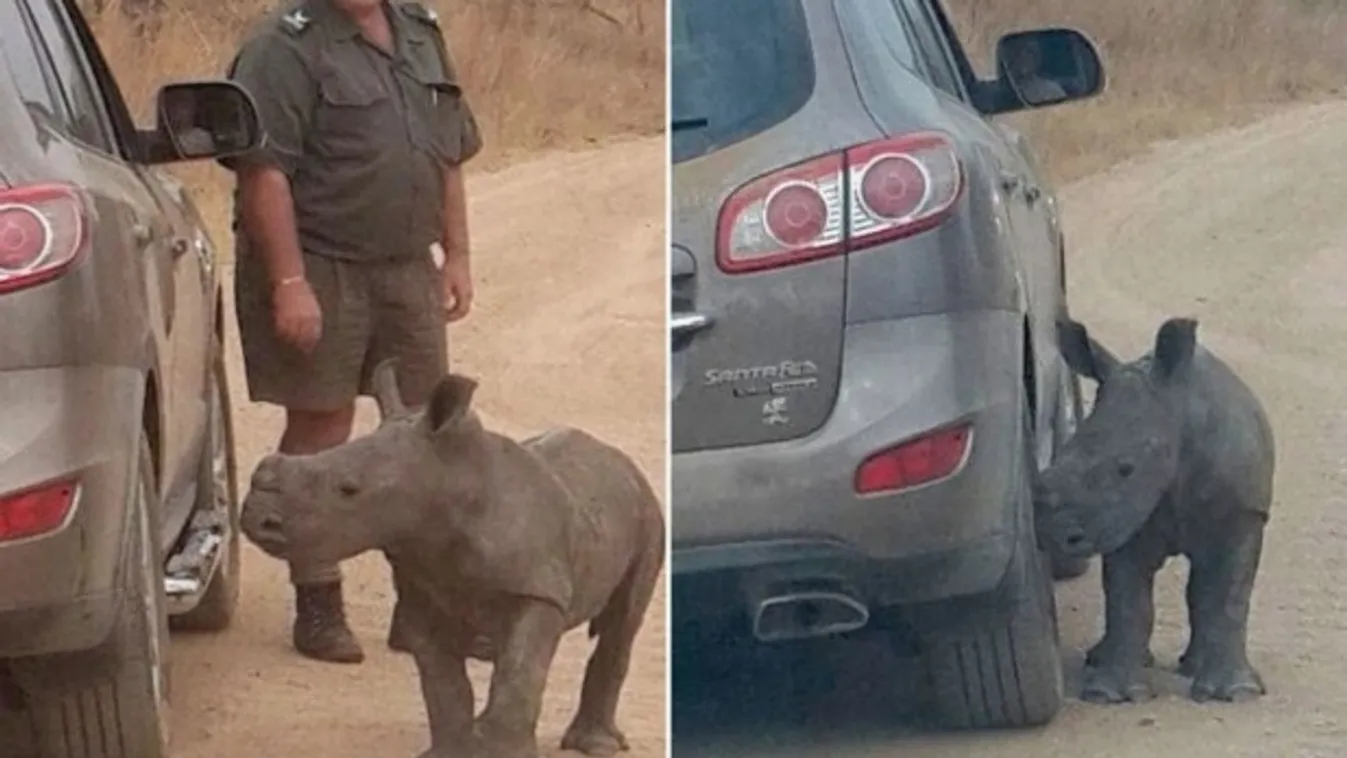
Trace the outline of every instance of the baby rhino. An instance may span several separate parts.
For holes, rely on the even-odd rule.
[[[1191,695],[1197,701],[1253,699],[1265,693],[1264,682],[1246,658],[1247,620],[1272,497],[1274,462],[1274,436],[1259,400],[1226,364],[1196,343],[1196,320],[1174,318],[1160,326],[1152,352],[1125,365],[1090,337],[1083,325],[1066,321],[1058,332],[1063,355],[1074,371],[1099,383],[1094,409],[1038,483],[1036,496],[1040,533],[1067,555],[1102,554],[1106,623],[1104,638],[1088,652],[1083,698],[1095,702],[1139,701],[1152,695],[1143,673],[1154,662],[1149,647],[1154,622],[1153,577],[1170,555],[1183,554],[1191,563],[1186,595],[1191,630],[1178,672],[1192,678]]]
[[[384,551],[391,565],[397,596],[393,632],[416,660],[433,744],[420,758],[532,758],[537,755],[536,728],[550,666],[563,633],[586,622],[597,643],[586,669],[578,711],[563,738],[561,747],[603,757],[629,748],[614,720],[635,641],[663,565],[665,524],[657,496],[635,463],[627,455],[583,432],[565,427],[519,442],[486,430],[470,405],[477,382],[458,373],[443,377],[423,411],[407,412],[400,398],[390,363],[375,372],[376,395],[383,421],[373,433],[328,451],[304,457],[269,455],[259,464],[241,514],[244,534],[268,554],[285,560],[340,561],[375,548]],[[474,720],[474,696],[465,665],[466,658],[486,655],[494,661],[486,709]]]

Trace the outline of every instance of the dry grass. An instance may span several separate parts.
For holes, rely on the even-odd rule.
[[[1277,105],[1337,95],[1347,80],[1347,3],[1326,0],[1128,0],[1119,3],[1082,0],[947,0],[962,35],[984,74],[992,73],[991,54],[996,38],[1004,32],[1036,26],[1072,26],[1089,34],[1101,48],[1110,81],[1105,95],[1092,101],[1016,116],[1014,121],[1032,136],[1050,170],[1058,180],[1069,180],[1105,167],[1145,149],[1148,144],[1246,121]]]
[[[1013,117],[1033,138],[1053,175],[1062,182],[1108,166],[1145,149],[1151,143],[1245,121],[1283,103],[1337,96],[1347,73],[1347,3],[1340,0],[1130,0],[1110,3],[1075,0],[946,0],[981,72],[991,73],[990,54],[996,37],[1007,31],[1043,25],[1070,25],[1088,32],[1102,48],[1111,82],[1104,96],[1088,102]],[[625,134],[654,134],[664,127],[664,2],[653,0],[436,0],[489,145],[477,168],[498,166],[519,154],[545,148],[570,148]],[[219,76],[244,30],[273,4],[263,0],[229,0],[213,4],[188,1],[158,15],[154,37],[139,36],[114,6],[94,16],[94,26],[133,107],[144,115],[156,88],[168,79]],[[216,231],[223,231],[226,176],[210,165],[175,168],[192,180]],[[186,4],[203,9],[195,14],[180,9]]]
[[[428,0],[440,13],[456,62],[484,134],[486,147],[473,169],[499,166],[517,155],[541,149],[578,147],[627,134],[657,134],[663,128],[665,95],[665,11],[661,0]],[[91,24],[135,114],[148,122],[156,89],[168,80],[221,77],[245,31],[277,3],[264,0],[225,0],[214,3],[173,0],[152,18],[152,34],[137,29],[113,0],[99,12],[90,12]],[[172,169],[193,184],[199,202],[220,242],[228,229],[228,174],[210,164],[192,164]]]

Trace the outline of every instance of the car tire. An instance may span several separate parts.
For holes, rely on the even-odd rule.
[[[122,595],[109,639],[93,651],[14,661],[14,674],[25,694],[28,735],[40,758],[165,758],[169,755],[168,668],[166,656],[168,637],[163,580],[163,565],[158,544],[157,484],[149,445],[142,439],[138,464],[136,498],[131,504],[132,523],[122,567]]]
[[[170,618],[171,629],[198,632],[218,632],[227,629],[233,620],[238,602],[241,580],[240,503],[237,482],[237,461],[232,413],[223,348],[217,339],[212,369],[211,403],[207,443],[199,471],[198,491],[204,493],[197,508],[222,511],[229,523],[228,537],[222,547],[221,561],[201,600],[191,611]]]
[[[1018,728],[1046,725],[1060,710],[1064,697],[1062,664],[1049,558],[1038,546],[1030,515],[1032,504],[1026,475],[1019,494],[1018,535],[1008,570],[996,593],[996,602],[985,605],[957,601],[951,602],[936,624],[925,624],[919,633],[934,718],[947,727],[959,729]],[[1026,471],[1033,465],[1032,447],[1026,431],[1024,456]]]
[[[1053,459],[1074,433],[1076,426],[1084,414],[1084,404],[1080,378],[1064,364],[1061,369],[1062,380],[1058,405],[1054,420],[1052,451]],[[1053,580],[1062,581],[1078,578],[1088,573],[1091,563],[1091,558],[1066,556],[1051,550],[1049,552]]]
[[[22,695],[14,702],[7,702],[3,689],[7,683],[4,678],[7,674],[7,670],[0,669],[0,745],[8,751],[4,755],[20,758],[38,758],[35,747],[31,743],[32,732],[28,727],[27,712],[18,708]],[[0,662],[0,667],[8,666],[8,662]]]

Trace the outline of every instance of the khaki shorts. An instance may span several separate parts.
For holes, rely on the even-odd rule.
[[[305,271],[322,313],[322,334],[315,348],[307,354],[279,339],[275,333],[270,284],[264,262],[240,249],[235,281],[236,309],[250,399],[303,411],[335,411],[348,406],[360,395],[371,395],[370,376],[373,368],[384,359],[397,358],[399,387],[408,405],[422,405],[448,368],[441,279],[429,253],[406,261],[354,263],[308,254],[304,256]]]

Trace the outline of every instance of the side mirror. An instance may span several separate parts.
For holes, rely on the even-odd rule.
[[[1085,99],[1096,95],[1104,89],[1106,82],[1102,61],[1095,44],[1085,35],[1073,29],[1054,28],[1013,33],[1001,37],[996,46],[999,98],[992,109],[995,114],[1048,106]]]
[[[226,158],[251,151],[261,143],[263,134],[256,106],[250,94],[240,86],[230,81],[206,81],[169,84],[160,89],[157,99],[157,114],[155,130],[141,133],[145,163],[157,164],[191,160]]]

